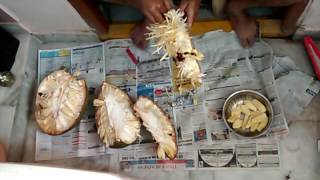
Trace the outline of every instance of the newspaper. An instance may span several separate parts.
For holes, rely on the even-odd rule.
[[[277,168],[280,166],[279,147],[277,137],[288,133],[288,128],[279,99],[272,68],[272,49],[266,44],[262,42],[258,43],[251,49],[244,49],[237,43],[236,36],[232,33],[217,32],[213,32],[197,37],[193,40],[194,44],[206,57],[200,64],[201,68],[205,75],[202,87],[196,91],[184,93],[180,93],[175,90],[176,86],[184,83],[185,87],[190,87],[179,79],[174,76],[176,69],[170,64],[170,68],[153,58],[148,61],[137,65],[137,94],[147,96],[157,102],[159,106],[165,109],[170,109],[172,106],[173,116],[171,116],[177,132],[177,139],[179,152],[188,153],[190,158],[194,158],[192,162],[196,162],[195,166],[189,167],[187,163],[182,166],[177,165],[174,161],[166,160],[167,166],[161,166],[162,161],[157,159],[155,155],[155,145],[153,150],[153,154],[149,154],[152,148],[148,150],[144,150],[146,145],[133,145],[136,147],[129,150],[119,152],[120,156],[120,166],[122,170],[155,169],[162,169],[171,170],[183,168],[190,169],[233,168],[256,168],[273,167]],[[225,100],[231,93],[244,89],[251,89],[262,93],[269,98],[275,111],[275,117],[269,132],[261,138],[248,140],[239,138],[228,130],[221,116],[223,104]],[[165,99],[159,103],[157,100],[158,94],[164,94]],[[165,87],[158,91],[153,90],[159,85]],[[170,70],[173,76],[169,77],[167,75]]]
[[[59,136],[51,136],[43,133],[38,129],[36,133],[36,150],[35,161],[44,160],[48,160],[61,159],[75,157],[81,157],[101,155],[106,153],[105,146],[101,143],[97,134],[94,117],[94,112],[92,104],[88,103],[87,109],[79,123],[75,128]],[[92,102],[95,95],[95,90],[105,78],[105,61],[104,57],[103,44],[96,44],[94,45],[66,49],[44,50],[39,50],[39,57],[38,62],[39,66],[38,73],[39,74],[38,78],[39,82],[52,71],[62,68],[66,68],[71,73],[78,71],[82,72],[80,76],[86,80],[89,89],[88,94],[88,102]]]
[[[150,98],[169,115],[177,132],[178,153],[175,160],[159,160],[156,155],[156,143],[149,132],[145,128],[141,128],[141,135],[136,142],[122,149],[103,148],[97,136],[91,138],[90,143],[96,144],[95,150],[89,152],[89,146],[80,152],[79,146],[72,146],[69,140],[76,128],[59,137],[53,137],[37,132],[37,139],[36,154],[38,160],[45,159],[53,159],[97,155],[105,153],[119,155],[119,161],[120,169],[126,171],[149,169],[163,169],[167,170],[184,169],[240,168],[280,167],[280,158],[278,141],[277,136],[288,134],[288,128],[279,99],[272,68],[273,51],[265,42],[259,42],[249,49],[243,49],[238,43],[234,33],[227,33],[220,31],[214,31],[194,38],[193,43],[205,56],[204,60],[200,62],[200,66],[205,75],[202,85],[199,89],[181,93],[177,92],[177,86],[182,84],[186,87],[192,87],[186,82],[181,82],[181,79],[174,76],[177,70],[170,61],[159,61],[161,55],[152,55],[152,47],[143,51],[136,48],[130,40],[110,40],[98,45],[92,45],[98,52],[92,53],[92,57],[101,56],[103,63],[96,58],[88,63],[84,63],[88,58],[76,53],[81,47],[70,48],[70,65],[72,73],[76,68],[89,67],[89,71],[83,69],[85,78],[94,86],[101,83],[104,79],[116,85],[127,92],[133,100],[142,95]],[[240,89],[251,89],[262,93],[269,98],[275,111],[275,116],[269,132],[261,138],[253,139],[241,139],[228,130],[221,117],[223,103],[230,94]],[[40,54],[45,51],[39,50],[39,77],[51,70],[42,67],[59,68],[61,63],[54,65],[40,65],[45,62]],[[77,65],[72,66],[74,55],[76,59]],[[49,57],[54,61],[57,57]],[[88,133],[82,135],[88,138]],[[101,63],[98,67],[95,63]],[[102,71],[105,75],[101,76]],[[80,126],[84,123],[81,121]]]
[[[312,77],[300,71],[292,70],[287,73],[282,75],[276,80],[278,85],[277,87],[280,93],[281,102],[285,108],[284,109],[285,114],[287,118],[291,121],[296,120],[306,120],[303,118],[303,114],[308,113],[309,108],[313,109],[312,108],[311,100],[320,92],[320,82],[316,80]],[[312,117],[308,116],[309,120],[315,119],[319,119],[319,116]],[[317,114],[319,113],[314,113]]]
[[[105,45],[104,49],[106,62],[105,66],[106,72],[106,80],[111,83],[117,86],[121,89],[126,91],[133,100],[137,99],[136,98],[136,68],[135,64],[131,61],[126,52],[126,49],[131,48],[129,49],[134,48],[132,45],[131,41],[127,40],[112,40],[105,42]]]
[[[67,68],[67,69],[71,67],[71,49],[67,48],[66,49],[62,49],[44,50],[39,50],[38,57],[38,81],[39,83],[42,79],[53,71],[57,70],[61,68]]]

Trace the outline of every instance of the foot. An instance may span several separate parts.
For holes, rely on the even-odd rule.
[[[145,20],[141,22],[136,24],[131,31],[130,36],[134,44],[141,49],[145,49],[147,46],[147,42],[146,37],[147,39],[146,33],[148,33],[148,30],[145,28],[151,23],[147,20]]]
[[[239,14],[232,16],[230,16],[233,28],[235,31],[237,35],[242,46],[245,48],[251,47],[254,43],[256,39],[257,35],[257,24],[254,18],[245,14],[246,13],[239,13]]]

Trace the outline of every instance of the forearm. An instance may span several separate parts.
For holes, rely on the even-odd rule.
[[[102,1],[118,4],[127,5],[135,7],[137,6],[137,4],[136,0],[102,0]]]

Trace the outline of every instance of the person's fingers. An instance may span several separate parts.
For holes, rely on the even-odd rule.
[[[173,8],[174,6],[171,0],[164,0],[164,4],[167,10],[167,11]]]
[[[258,37],[258,30],[254,32],[253,33],[252,35],[248,37],[248,47],[252,47]],[[258,29],[258,26],[257,27]]]
[[[195,17],[195,12],[191,10],[190,10],[188,11],[187,12],[187,19],[188,27],[190,28],[191,27]]]
[[[187,22],[188,28],[191,28],[193,21],[191,16],[188,16],[187,18]]]
[[[248,47],[252,47],[255,42],[255,36],[248,39]]]
[[[159,11],[157,12],[153,12],[153,16],[156,22],[162,22],[164,19],[161,13]]]
[[[169,9],[163,4],[164,5],[159,6],[159,10],[161,14],[166,13]]]
[[[243,38],[239,39],[240,41],[240,43],[243,48],[247,48],[248,47],[248,43],[247,38]]]
[[[251,39],[249,38],[246,39],[247,44],[246,48],[250,48],[251,46]]]
[[[135,39],[134,43],[138,48],[142,49],[142,50],[146,48],[147,44],[147,39],[146,41],[145,37],[141,38]]]
[[[179,8],[181,11],[185,11],[186,7],[187,9],[188,3],[185,2],[187,1],[182,1],[179,6]]]
[[[148,18],[151,23],[155,23],[156,21],[152,14],[150,13],[145,13],[145,15],[147,18],[147,20]]]
[[[135,38],[132,39],[134,44],[139,48],[141,47],[141,43],[139,39]]]
[[[130,34],[130,38],[131,38],[133,43],[138,47],[142,49],[146,48],[147,44],[145,33],[147,32],[145,24],[149,23],[150,21],[146,18],[145,17],[144,21],[137,24],[134,27],[131,31]]]
[[[147,41],[145,40],[146,41],[141,41],[139,45],[139,48],[143,50],[146,49],[147,45]]]
[[[146,27],[150,25],[151,23],[152,25],[152,21],[150,19],[146,18],[145,18],[142,23],[144,23],[142,24]]]
[[[139,42],[136,42],[137,47],[141,49],[144,49],[144,46],[142,42],[141,41],[137,41]]]

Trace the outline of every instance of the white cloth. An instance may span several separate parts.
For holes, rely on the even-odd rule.
[[[13,106],[4,106],[0,105],[0,112],[1,116],[0,123],[1,130],[0,131],[0,144],[2,144],[8,149],[9,144],[12,131],[13,121],[14,123],[15,108],[17,107]]]

